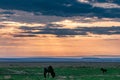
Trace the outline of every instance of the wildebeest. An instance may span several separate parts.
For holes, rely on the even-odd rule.
[[[107,71],[107,69],[103,68],[99,69],[104,73],[108,72]]]
[[[44,68],[44,77],[46,78],[48,74],[48,78],[50,73],[53,79],[55,77],[55,73],[53,67],[51,66],[47,66],[49,67]]]

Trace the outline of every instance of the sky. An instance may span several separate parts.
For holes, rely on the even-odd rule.
[[[99,55],[104,56],[108,55],[109,56],[119,56],[120,54],[120,4],[120,0],[0,0],[0,57],[57,57],[70,56],[74,57],[83,56],[94,56]]]

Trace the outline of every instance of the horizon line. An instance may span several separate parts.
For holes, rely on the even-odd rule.
[[[120,57],[120,55],[89,55],[91,56],[87,55],[89,56],[27,56],[29,57],[25,56],[16,56],[4,57],[0,57],[1,58],[85,58],[83,57],[88,58],[86,57],[91,58],[93,58],[91,57],[96,58],[103,58],[101,57],[106,58],[116,58]]]

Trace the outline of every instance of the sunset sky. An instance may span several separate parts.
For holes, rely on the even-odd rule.
[[[100,55],[104,56],[109,55],[117,56],[120,55],[120,0],[0,0],[0,57],[40,57],[53,56],[57,57],[66,56],[93,56]]]

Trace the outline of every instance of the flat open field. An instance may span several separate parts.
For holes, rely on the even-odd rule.
[[[50,78],[52,77],[46,78],[46,80],[120,80],[120,63],[91,63],[87,62],[83,63],[85,62],[75,63],[64,63],[60,62],[62,63],[0,63],[0,80],[45,80],[45,79],[43,76],[43,69],[45,66],[52,65],[54,68],[56,73],[56,77],[54,79]],[[108,70],[107,71],[107,72],[103,74],[101,70],[99,69],[102,67]]]

